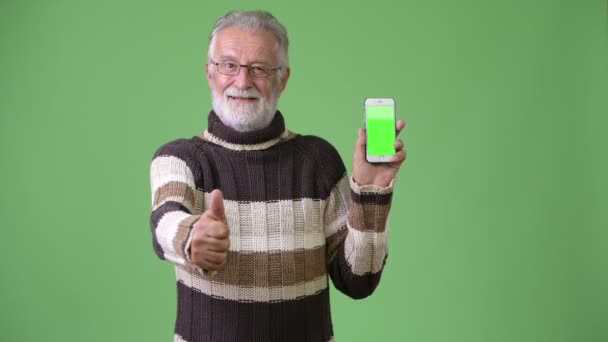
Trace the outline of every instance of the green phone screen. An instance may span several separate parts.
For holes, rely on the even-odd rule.
[[[371,105],[366,108],[367,126],[367,153],[371,155],[391,155],[395,153],[394,143],[395,137],[395,125],[394,106],[390,105]]]

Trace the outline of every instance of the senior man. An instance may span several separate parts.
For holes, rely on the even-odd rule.
[[[365,132],[359,129],[354,149],[353,177],[348,177],[344,164],[334,147],[320,137],[296,134],[286,129],[283,114],[277,110],[277,101],[289,80],[288,41],[286,30],[270,13],[262,11],[233,11],[218,19],[210,36],[206,73],[212,96],[212,110],[208,116],[208,127],[200,136],[172,141],[161,146],[155,154],[151,164],[152,209],[151,222],[154,250],[160,258],[172,262],[176,267],[178,297],[174,341],[324,341],[334,341],[330,310],[328,279],[343,293],[357,299],[370,295],[377,286],[387,255],[387,220],[395,176],[405,157],[402,141],[398,140],[394,144],[398,152],[391,163],[371,164],[365,161]],[[404,127],[404,121],[397,121],[397,132]]]

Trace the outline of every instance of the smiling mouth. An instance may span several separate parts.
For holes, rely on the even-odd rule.
[[[254,97],[242,97],[228,96],[229,101],[230,100],[233,100],[239,102],[252,102],[258,100],[258,98]]]

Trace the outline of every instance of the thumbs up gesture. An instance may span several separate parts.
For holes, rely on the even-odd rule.
[[[216,189],[212,191],[208,209],[203,213],[198,221],[194,224],[190,252],[192,263],[205,270],[210,271],[216,271],[222,268],[225,264],[229,247],[229,232],[224,209],[224,202],[222,192]]]

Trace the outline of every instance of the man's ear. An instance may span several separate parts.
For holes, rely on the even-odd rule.
[[[206,76],[208,83],[209,87],[212,87],[212,80],[210,68],[209,61],[208,59],[205,63],[205,70]]]
[[[284,90],[287,84],[290,74],[290,69],[288,66],[285,71],[281,80],[280,81],[279,88],[281,94]]]

